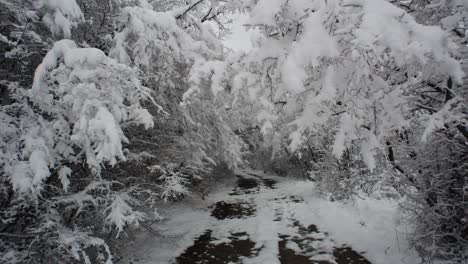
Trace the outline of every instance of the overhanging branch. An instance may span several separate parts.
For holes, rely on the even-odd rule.
[[[197,6],[199,4],[205,0],[198,0],[189,5],[184,8],[183,8],[180,10],[182,11],[175,15],[176,20],[181,18],[185,15],[191,10]]]

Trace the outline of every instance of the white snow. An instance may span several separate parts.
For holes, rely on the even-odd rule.
[[[459,64],[455,59],[451,57],[450,53],[454,51],[454,45],[449,38],[447,33],[440,28],[435,26],[424,26],[417,23],[411,15],[405,13],[405,11],[386,1],[380,0],[366,0],[361,2],[364,8],[364,13],[361,26],[356,31],[356,42],[367,47],[379,53],[383,53],[385,51],[384,47],[389,48],[391,56],[396,57],[396,62],[400,65],[407,65],[413,63],[419,63],[424,64],[428,62],[428,54],[432,55],[435,61],[441,64],[437,66],[438,73],[442,72],[451,75],[456,81],[460,83],[464,74]]]
[[[84,20],[84,16],[79,6],[75,0],[41,0],[35,2],[36,9],[45,9],[46,12],[42,19],[45,24],[49,27],[53,34],[57,35],[59,34],[63,34],[63,37],[67,39],[71,37],[71,28],[77,24],[77,22]]]
[[[63,188],[65,192],[67,192],[69,188],[70,184],[70,178],[72,171],[69,167],[65,166],[63,166],[58,172],[58,177],[60,180]]]
[[[334,157],[340,158],[346,148],[346,144],[347,142],[356,138],[355,126],[355,122],[349,114],[345,113],[341,116],[340,121],[340,128],[336,136],[335,135],[335,139],[332,153],[336,156]]]
[[[252,11],[252,16],[249,22],[252,24],[269,25],[274,25],[276,21],[275,22],[275,17],[276,13],[280,12],[283,4],[287,1],[284,0],[261,0],[257,2]]]
[[[294,183],[287,183],[289,190],[297,190],[292,192],[303,196],[307,202],[308,210],[297,210],[296,216],[305,223],[311,223],[315,224],[320,228],[330,233],[332,237],[341,243],[345,243],[351,245],[356,251],[366,251],[365,255],[372,263],[391,264],[412,264],[419,263],[420,259],[415,251],[409,249],[408,235],[412,228],[404,223],[405,216],[401,214],[398,200],[368,197],[364,200],[355,196],[353,199],[343,202],[333,202],[321,199],[314,194],[314,183],[292,182]]]
[[[110,225],[115,225],[117,232],[117,237],[119,237],[120,233],[123,232],[124,228],[128,225],[132,224],[138,227],[140,221],[145,218],[145,214],[141,212],[136,211],[128,204],[137,200],[132,198],[127,194],[123,193],[121,194],[116,194],[110,206],[105,210],[109,210],[106,220]]]
[[[336,57],[339,53],[337,44],[335,39],[329,35],[322,25],[322,14],[318,12],[310,15],[303,23],[304,31],[299,40],[292,43],[290,49],[289,53],[281,69],[284,85],[289,92],[298,93],[304,91],[303,81],[307,78],[306,67],[315,67],[319,66],[319,59]]]

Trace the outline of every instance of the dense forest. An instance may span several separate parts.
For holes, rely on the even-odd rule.
[[[2,185],[0,192],[0,262],[5,264],[28,263],[118,263],[120,248],[131,230],[158,233],[154,230],[163,216],[158,209],[162,206],[173,206],[193,196],[208,197],[219,183],[234,176],[234,172],[249,168],[288,179],[313,183],[315,192],[324,199],[338,203],[354,198],[379,197],[398,200],[401,212],[410,224],[409,246],[418,253],[422,263],[468,263],[468,80],[465,74],[468,55],[468,1],[462,0],[0,0],[0,174]],[[226,48],[237,13],[250,17],[242,26],[247,31],[254,31],[251,50],[239,51]]]

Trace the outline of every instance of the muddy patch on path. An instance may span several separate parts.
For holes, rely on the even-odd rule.
[[[314,257],[321,256],[326,259],[333,259],[331,251],[321,247],[320,242],[323,241],[326,236],[324,233],[320,233],[315,225],[305,226],[301,225],[298,221],[293,221],[292,225],[297,231],[296,235],[292,236],[288,235],[280,235],[281,240],[278,243],[280,264],[334,264],[331,261],[314,259]]]
[[[279,256],[281,264],[353,264],[371,264],[362,254],[354,250],[350,247],[346,245],[339,247],[333,246],[334,242],[333,239],[329,238],[328,233],[324,232],[320,232],[316,225],[303,226],[299,221],[293,221],[292,226],[297,230],[295,235],[280,235],[281,239],[278,244],[279,250]]]
[[[256,177],[260,180],[262,181],[264,186],[270,189],[276,189],[276,185],[277,181],[273,180],[274,179],[265,178],[259,175],[252,173],[246,173],[249,175]]]
[[[254,249],[255,243],[249,239],[248,235],[244,232],[238,233],[232,233],[227,239],[219,240],[212,236],[212,231],[208,230],[202,235],[196,239],[194,244],[190,247],[181,255],[176,260],[176,264],[214,264],[237,263],[243,258],[255,256],[258,252]]]
[[[260,186],[260,182],[255,179],[247,178],[237,175],[238,179],[237,181],[237,185],[229,195],[233,196],[234,195],[250,194],[259,192]]]
[[[232,202],[228,202],[220,201],[215,204],[213,209],[210,215],[220,220],[226,219],[245,218],[251,216],[255,213],[256,209],[252,204],[242,201]]]
[[[372,264],[366,258],[359,253],[352,249],[351,247],[347,246],[342,246],[344,247],[336,248],[334,249],[333,254],[335,258],[335,261],[339,264]]]
[[[290,196],[283,196],[277,197],[271,200],[274,201],[283,201],[295,203],[302,203],[305,201],[301,198],[293,195],[288,195]]]
[[[265,186],[270,189],[276,189],[276,183],[277,183],[276,181],[271,179],[267,179],[263,178],[262,180],[264,185]]]
[[[276,187],[277,181],[273,180],[274,179],[263,178],[259,176],[252,174],[255,178],[247,178],[240,175],[236,175],[238,179],[237,181],[237,185],[229,195],[234,196],[232,195],[237,195],[257,193],[259,192],[261,187],[263,187],[269,189],[276,189]]]
[[[297,247],[297,244],[287,239],[287,237],[283,236],[281,240],[280,240],[278,244],[279,250],[279,259],[281,264],[334,264],[331,262],[325,261],[311,260],[310,257],[298,253],[295,247]]]

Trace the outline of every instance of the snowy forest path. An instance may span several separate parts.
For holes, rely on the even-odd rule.
[[[159,209],[166,218],[152,227],[159,235],[152,235],[145,231],[133,237],[132,244],[122,251],[124,258],[118,263],[141,264],[157,263],[188,264],[226,264],[230,263],[259,264],[372,264],[364,257],[365,253],[354,250],[348,245],[335,241],[330,234],[318,228],[314,223],[314,211],[305,198],[291,191],[290,179],[267,175],[254,171],[236,172],[237,180],[233,188],[233,182],[205,199],[182,202],[177,205]],[[304,185],[302,181],[295,184]]]
[[[193,245],[189,247],[179,256],[175,259],[175,263],[182,264],[192,264],[196,263],[205,264],[239,263],[322,264],[371,264],[362,254],[345,245],[339,245],[325,232],[321,232],[314,224],[306,226],[294,217],[299,205],[307,208],[307,203],[300,197],[283,193],[276,188],[277,180],[250,172],[236,175],[238,178],[237,185],[228,195],[235,198],[216,202],[210,214],[219,221],[208,228],[203,234],[196,238]],[[240,230],[237,225],[226,233],[226,227],[233,218],[244,222],[245,230]],[[256,236],[255,242],[251,240],[249,233]],[[275,194],[263,197],[265,193]]]

